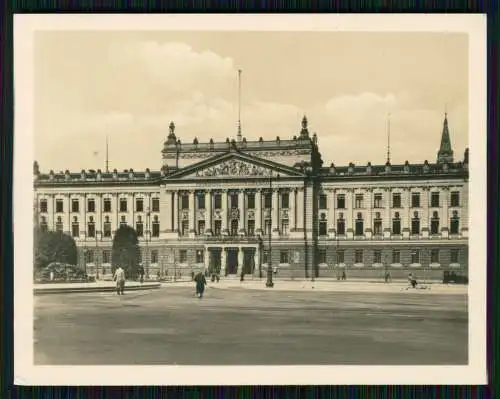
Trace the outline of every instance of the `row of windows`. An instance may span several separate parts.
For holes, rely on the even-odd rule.
[[[450,197],[450,207],[460,207],[460,192],[456,191],[452,191]],[[411,194],[411,202],[410,207],[417,208],[421,207],[421,193],[415,192]],[[383,208],[383,196],[380,192],[373,195],[373,208]],[[401,193],[392,193],[392,208],[402,208]],[[431,207],[440,207],[440,192],[431,192]],[[364,194],[356,194],[354,200],[354,208],[364,208]],[[346,209],[346,198],[344,194],[339,194],[337,197],[337,209]],[[319,197],[319,209],[327,209],[328,207],[327,194],[321,194]]]
[[[97,253],[92,250],[86,250],[85,255],[85,263],[93,263],[98,261],[97,257]],[[107,264],[111,263],[111,250],[103,250],[102,253],[102,263]],[[159,258],[158,254],[158,250],[151,250],[150,253],[150,260],[149,260],[151,264],[157,264]],[[139,257],[139,262],[143,261],[140,251],[138,255]]]
[[[239,195],[232,193],[228,195],[229,205],[231,209],[237,209],[239,206]],[[246,193],[246,209],[255,209],[256,205],[254,193]],[[203,193],[196,193],[197,209],[206,209],[205,194]],[[222,209],[222,194],[217,193],[213,195],[213,204],[214,209]],[[281,193],[280,198],[281,208],[288,209],[289,207],[289,193],[285,192],[286,193]],[[182,210],[189,210],[189,195],[180,195],[180,204]],[[264,208],[268,209],[272,208],[272,197],[271,193],[264,193],[263,197],[264,203]]]
[[[413,249],[410,251],[411,261],[412,264],[416,264],[421,263],[423,257],[422,254],[423,251],[418,249]],[[430,263],[440,263],[440,249],[432,249],[428,252],[426,251],[429,257]],[[383,259],[381,250],[373,250],[373,263],[378,264],[387,263],[390,258]],[[393,264],[401,264],[401,250],[392,250],[390,257]],[[367,251],[359,250],[355,250],[354,263],[364,263],[364,256]],[[459,256],[460,254],[458,249],[452,249],[450,252],[450,263],[459,263]],[[336,263],[345,263],[345,250],[336,250]],[[327,263],[326,249],[320,249],[318,252],[318,263]]]
[[[109,198],[103,198],[103,213],[112,212],[112,200]],[[119,198],[119,212],[128,212],[128,198]],[[86,212],[96,212],[96,200],[93,198],[88,198]],[[135,212],[144,212],[144,198],[136,198],[135,205]],[[80,199],[71,199],[71,212],[76,213],[80,212]],[[64,201],[61,199],[56,199],[55,204],[55,213],[64,213]],[[159,202],[159,198],[152,198],[151,203],[151,210],[154,212],[159,212],[160,208]],[[47,213],[48,209],[48,203],[46,199],[41,199],[39,209],[41,213]]]
[[[456,211],[455,210],[449,224],[450,234],[459,234],[460,220]],[[364,228],[365,224],[360,213],[358,214],[355,223],[354,234],[360,236],[364,234]],[[435,212],[430,222],[430,230],[431,234],[439,234],[440,220]],[[410,231],[412,235],[418,235],[421,231],[420,217],[414,217],[411,221]],[[401,235],[401,220],[398,213],[392,220],[392,234],[397,235]],[[382,220],[380,217],[376,217],[373,222],[373,235],[382,235]],[[345,219],[339,218],[337,221],[337,235],[345,235],[346,224]],[[328,233],[326,220],[319,220],[318,233],[321,236],[326,236]]]

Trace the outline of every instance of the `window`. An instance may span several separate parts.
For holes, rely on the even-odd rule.
[[[396,235],[400,235],[401,233],[401,223],[399,213],[396,212],[394,219],[392,221],[392,234]]]
[[[337,253],[337,264],[339,264],[344,263],[345,259],[345,255],[344,250],[338,250]]]
[[[79,211],[79,200],[77,199],[72,199],[72,207],[71,211],[74,213],[78,213]]]
[[[155,237],[159,237],[160,233],[160,224],[158,218],[159,217],[155,215],[152,224],[152,236]]]
[[[319,236],[326,236],[327,234],[327,222],[326,220],[322,220],[320,221],[319,222],[319,226],[318,232]]]
[[[255,221],[253,220],[249,220],[248,223],[248,230],[247,234],[250,236],[254,236],[255,234]]]
[[[75,222],[75,219],[72,223],[72,237],[79,237],[79,224],[77,220]]]
[[[271,234],[271,219],[266,219],[264,223],[264,235],[268,235]]]
[[[157,264],[158,262],[158,251],[156,250],[152,250],[151,253],[151,263],[153,264]]]
[[[374,208],[382,208],[382,194],[378,193],[374,194]]]
[[[382,254],[381,250],[375,250],[374,253],[374,258],[373,263],[377,264],[381,264],[382,262]]]
[[[430,262],[433,263],[440,263],[440,256],[439,249],[432,249],[431,252],[431,257]]]
[[[398,250],[393,250],[392,253],[392,263],[395,264],[400,264],[400,251]]]
[[[93,198],[88,198],[87,201],[87,212],[95,212],[95,199]]]
[[[201,235],[205,233],[205,221],[203,220],[199,220],[198,223],[198,231],[197,229],[198,235]]]
[[[214,202],[214,209],[221,209],[222,207],[222,198],[221,194],[214,194],[214,198],[213,196]]]
[[[326,249],[320,249],[318,252],[318,264],[323,264],[327,263],[326,253]]]
[[[267,209],[271,209],[272,207],[272,197],[271,193],[266,193],[264,196],[264,208]]]
[[[159,198],[152,198],[152,211],[155,212],[159,212],[160,208],[159,203]]]
[[[125,216],[121,216],[120,221],[120,226],[126,226],[127,224],[126,218]]]
[[[140,217],[136,223],[136,228],[137,236],[139,237],[143,237],[144,233],[144,225]]]
[[[57,217],[56,227],[56,231],[59,232],[63,232],[63,226],[62,219],[59,215],[59,217]]]
[[[103,204],[104,212],[111,212],[111,200],[112,199],[106,198],[103,200]]]
[[[280,264],[288,264],[289,262],[289,252],[286,250],[281,250],[280,253]]]
[[[437,211],[436,213],[435,211],[431,220],[431,234],[435,235],[439,234],[439,224],[440,222]]]
[[[46,218],[43,216],[42,215],[40,225],[40,229],[45,232],[46,231],[48,230],[48,227]]]
[[[216,236],[220,236],[221,234],[221,220],[215,220],[214,223],[214,235]]]
[[[91,250],[87,250],[85,258],[86,258],[86,263],[94,263],[94,251]]]
[[[111,263],[111,251],[107,250],[104,250],[102,254],[103,262],[103,263],[107,264]]]
[[[106,237],[111,237],[111,223],[109,222],[109,218],[107,215],[105,221],[103,224],[103,236]]]
[[[47,213],[47,201],[46,199],[42,199],[41,201],[40,199],[40,213]]]
[[[190,209],[189,208],[189,196],[185,194],[181,195],[181,209],[186,210]]]
[[[356,194],[355,199],[355,208],[363,208],[363,194]]]
[[[420,251],[416,249],[412,249],[414,250],[411,250],[411,263],[414,264],[419,264],[420,262]]]
[[[363,263],[363,250],[355,250],[355,263]]]
[[[340,209],[345,209],[345,195],[343,194],[339,194],[337,197],[337,208]]]
[[[454,249],[450,251],[450,263],[459,263],[459,250],[455,249]]]
[[[392,200],[392,207],[395,208],[401,208],[401,194],[399,193],[393,193]]]
[[[364,224],[361,213],[358,213],[357,218],[355,222],[355,234],[356,236],[360,236],[364,234],[363,228]]]
[[[460,194],[458,191],[454,191],[452,192],[451,193],[451,207],[459,207],[460,205]]]
[[[420,220],[418,216],[418,214],[416,214],[412,220],[411,225],[411,233],[412,235],[416,235],[420,234]]]
[[[341,218],[340,217],[337,221],[337,234],[340,235],[345,235],[345,220]]]
[[[415,208],[419,208],[420,206],[420,193],[412,193],[411,198],[411,207]]]
[[[287,236],[289,233],[289,221],[285,219],[286,220],[282,220],[281,227],[281,234],[285,236]]]
[[[319,194],[319,209],[327,209],[327,196],[325,194],[321,194],[320,196]]]
[[[459,234],[459,220],[458,215],[456,211],[454,211],[454,214],[450,221],[450,234]]]
[[[196,263],[204,263],[204,251],[202,250],[196,250]]]
[[[253,193],[249,193],[247,196],[247,208],[250,209],[255,209],[255,194]]]
[[[137,259],[139,264],[141,264],[143,261],[143,256],[141,255],[143,255],[141,251],[139,251],[137,255]]]
[[[231,220],[231,230],[230,232],[231,236],[237,236],[238,234],[238,220]]]
[[[264,249],[262,252],[262,262],[263,264],[267,264],[268,262],[269,255],[269,251],[268,249]]]
[[[59,213],[63,213],[64,209],[63,204],[63,200],[61,199],[57,199],[56,202],[56,212]]]
[[[119,208],[120,212],[127,212],[127,199],[125,198],[120,198],[119,203]]]
[[[431,207],[439,207],[440,200],[440,196],[439,192],[432,192],[431,195]]]
[[[144,210],[144,202],[143,198],[136,198],[136,212],[143,212]]]
[[[187,263],[187,250],[180,250],[179,253],[179,262],[182,263]]]
[[[230,203],[231,209],[235,209],[238,208],[238,194],[231,194],[230,197]]]
[[[95,225],[94,221],[89,221],[88,224],[88,237],[95,237]]]
[[[377,211],[374,221],[374,235],[378,236],[381,235],[382,235],[382,221],[380,217],[380,213],[378,212]]]
[[[182,220],[181,225],[181,235],[183,236],[187,236],[188,234],[189,228],[189,224],[188,220]]]
[[[284,209],[288,209],[289,207],[289,193],[282,193],[281,196],[281,207]]]
[[[197,209],[205,209],[205,193],[198,193],[197,198]]]

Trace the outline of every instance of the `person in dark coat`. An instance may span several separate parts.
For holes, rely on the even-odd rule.
[[[200,300],[203,296],[204,290],[207,283],[204,274],[200,271],[195,275],[194,280],[196,283],[196,295]]]

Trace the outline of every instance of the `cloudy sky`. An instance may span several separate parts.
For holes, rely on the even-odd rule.
[[[311,132],[317,132],[324,162],[342,165],[351,162],[360,164],[385,162],[387,139],[387,114],[391,113],[391,149],[393,162],[413,162],[434,161],[439,145],[444,114],[447,109],[452,143],[456,158],[461,159],[468,140],[468,43],[466,34],[422,33],[251,32],[148,32],[47,31],[35,33],[35,157],[43,171],[75,170],[105,168],[105,137],[109,137],[110,168],[159,169],[161,165],[161,151],[171,119],[177,125],[176,133],[182,142],[192,142],[195,136],[201,141],[222,140],[236,135],[237,107],[237,70],[242,69],[242,112],[243,134],[248,140],[284,138],[291,138],[299,132],[302,115],[307,115]]]

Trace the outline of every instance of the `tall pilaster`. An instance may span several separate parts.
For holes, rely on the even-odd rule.
[[[173,204],[172,212],[173,224],[173,228],[174,232],[178,233],[179,231],[179,192],[174,190],[173,195],[173,199],[174,197]]]
[[[289,196],[290,196],[289,201],[290,206],[289,209],[288,213],[289,221],[289,228],[291,232],[295,231],[296,225],[296,190],[295,188],[290,191]]]
[[[212,217],[213,213],[212,204],[212,195],[211,190],[206,190],[205,195],[205,231],[207,235],[212,235]]]
[[[442,191],[443,196],[442,203],[441,230],[442,238],[448,238],[449,232],[449,220],[450,216],[449,213],[449,187],[444,187]]]
[[[272,234],[274,235],[278,235],[279,233],[279,202],[278,191],[277,189],[273,189],[272,194],[272,208],[271,212],[272,226]]]
[[[222,209],[222,216],[221,214],[222,222],[222,235],[226,235],[226,237],[229,233],[228,228],[227,222],[228,224],[228,194],[227,189],[223,189],[222,192],[222,196],[221,200],[222,204],[221,203]]]
[[[335,227],[335,194],[333,189],[327,192],[327,197],[328,219],[328,232],[330,237],[332,238],[336,237],[334,233],[336,228]]]
[[[301,187],[297,189],[297,203],[296,201],[297,209],[297,215],[296,230],[301,232],[304,231],[304,189]]]
[[[260,188],[256,190],[255,195],[255,203],[256,209],[255,220],[255,224],[256,234],[258,234],[262,235],[263,231],[262,230],[262,201],[261,190]]]
[[[384,194],[385,214],[383,226],[383,232],[384,238],[389,239],[390,239],[392,230],[391,206],[391,201],[392,201],[390,188],[386,188],[384,192]]]
[[[241,235],[245,235],[246,229],[246,215],[245,198],[246,198],[244,190],[240,190],[238,194],[239,216],[239,234]]]
[[[354,202],[355,198],[354,189],[348,189],[346,195],[347,212],[346,223],[346,233],[347,238],[353,238],[354,232]]]
[[[365,233],[367,238],[371,238],[373,233],[373,189],[369,187],[366,191],[366,199],[364,202],[365,207],[367,211],[366,214],[366,218]]]
[[[172,204],[172,193],[161,187],[160,196],[160,226],[164,225],[165,226],[164,230],[168,233],[172,232],[173,230]]]
[[[192,191],[189,191],[189,235],[190,237],[195,235],[195,221],[196,217],[195,200],[195,194],[194,190],[190,190]]]
[[[402,232],[403,238],[408,238],[410,233],[410,228],[411,224],[410,219],[410,206],[411,196],[410,189],[406,187],[403,190],[402,194],[403,210],[403,214],[401,215],[402,227]]]

